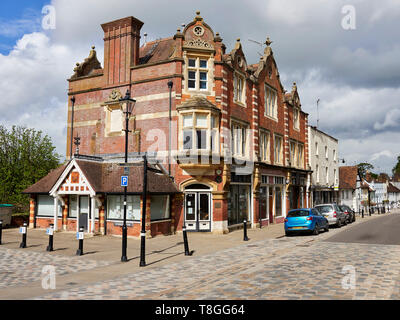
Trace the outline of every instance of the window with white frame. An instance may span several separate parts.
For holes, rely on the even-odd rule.
[[[282,164],[283,162],[283,139],[281,136],[275,135],[274,138],[274,162],[277,164]]]
[[[261,161],[268,162],[270,162],[270,134],[268,131],[260,130],[260,155]]]
[[[334,161],[338,160],[336,158],[336,151],[337,150],[333,149],[333,161]]]
[[[271,117],[275,119],[277,119],[277,94],[276,90],[273,89],[267,85],[265,85],[265,115]]]
[[[107,197],[107,218],[114,220],[122,220],[124,213],[124,196],[118,195],[111,195]],[[127,195],[127,220],[140,220],[140,205],[141,203],[140,196],[135,196]]]
[[[295,166],[296,152],[296,143],[294,141],[290,141],[290,158],[291,166]]]
[[[318,142],[315,142],[315,155],[318,156],[319,155],[318,146]]]
[[[300,168],[304,167],[304,146],[302,144],[298,144],[297,161],[297,167],[302,167]]]
[[[319,170],[319,166],[317,163],[316,168],[316,182],[319,183],[320,179]]]
[[[298,108],[294,108],[293,115],[293,122],[294,128],[298,130],[300,127],[300,112]]]
[[[329,157],[328,151],[328,147],[326,145],[325,148],[325,156],[327,160]]]
[[[329,183],[329,167],[326,167],[325,172],[326,170],[326,183]]]
[[[237,102],[245,104],[245,77],[239,74],[240,73],[235,73],[234,76],[234,101]]]
[[[196,57],[188,57],[188,66],[187,70],[188,74],[187,78],[188,84],[188,89],[193,90],[208,90],[208,59],[204,58]]]
[[[188,113],[183,113],[181,117],[182,119],[182,142],[181,149],[186,150],[210,150],[217,151],[218,145],[218,118],[211,113],[204,112],[190,112]]]
[[[241,123],[233,122],[231,123],[232,147],[232,154],[235,156],[247,156],[247,143],[248,125],[246,125]]]

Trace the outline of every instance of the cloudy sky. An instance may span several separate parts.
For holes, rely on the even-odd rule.
[[[0,105],[0,123],[8,127],[14,124],[34,127],[41,130],[52,138],[60,154],[65,155],[67,112],[67,79],[71,76],[76,62],[81,62],[88,56],[91,46],[95,45],[101,62],[103,57],[103,36],[100,24],[123,17],[132,15],[145,22],[141,32],[147,32],[149,40],[173,35],[181,24],[191,22],[197,9],[214,31],[220,33],[228,50],[232,49],[236,38],[240,37],[249,64],[257,62],[263,49],[249,39],[263,43],[268,35],[273,42],[272,46],[284,86],[289,91],[294,80],[298,84],[303,109],[309,114],[309,122],[315,126],[317,119],[317,99],[319,99],[319,128],[340,140],[340,158],[344,158],[348,166],[361,162],[371,162],[375,167],[375,171],[390,172],[400,152],[400,46],[399,38],[400,20],[400,4],[398,0],[375,1],[371,0],[264,0],[228,1],[146,0],[56,0],[50,1],[32,0],[4,1],[0,2],[0,94],[2,98]],[[43,30],[43,19],[49,11],[42,8],[48,4],[55,8],[55,29]],[[350,4],[355,10],[355,20],[347,20],[351,12],[346,9]]]

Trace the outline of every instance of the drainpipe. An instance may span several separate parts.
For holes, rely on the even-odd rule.
[[[168,152],[168,173],[170,177],[171,175],[171,131],[172,113],[172,92],[173,82],[171,79],[169,82],[168,80],[169,96],[169,133]]]
[[[75,100],[75,96],[74,96],[70,99],[72,103],[71,124],[71,130],[70,147],[70,159],[72,159],[73,151],[72,152],[73,146],[73,132],[74,126],[73,128],[74,122],[74,110]]]

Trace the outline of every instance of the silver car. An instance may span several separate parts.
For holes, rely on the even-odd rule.
[[[330,226],[331,225],[335,225],[340,228],[343,225],[347,225],[346,216],[344,213],[335,203],[330,203],[332,204],[321,204],[314,207],[328,220]]]

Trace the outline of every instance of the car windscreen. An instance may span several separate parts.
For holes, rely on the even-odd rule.
[[[309,216],[310,214],[311,213],[307,210],[296,210],[294,211],[290,211],[287,216],[288,217],[300,217]]]
[[[333,211],[333,210],[332,206],[328,205],[326,206],[317,206],[316,208],[319,212],[323,214],[324,213],[329,213]]]

